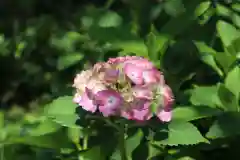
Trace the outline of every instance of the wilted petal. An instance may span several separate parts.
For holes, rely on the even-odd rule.
[[[87,83],[86,87],[91,90],[94,94],[100,91],[105,90],[106,90],[106,86],[98,79],[93,78],[91,79],[87,82]]]
[[[99,104],[99,110],[103,115],[107,117],[107,116],[114,115],[118,113],[123,102],[123,99],[119,93],[113,90],[103,90],[98,92],[95,97],[95,102],[98,106]]]
[[[153,93],[151,87],[149,87],[146,85],[142,85],[138,86],[138,85],[134,87],[133,87],[132,91],[134,96],[137,98],[139,98],[152,99],[153,97]]]
[[[132,64],[126,64],[124,67],[124,72],[131,81],[136,84],[140,84],[139,85],[143,83],[142,72],[142,70],[134,65]]]
[[[108,82],[116,82],[118,79],[119,75],[119,71],[115,69],[109,69],[105,71],[104,80]]]

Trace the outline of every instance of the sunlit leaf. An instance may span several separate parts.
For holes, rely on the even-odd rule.
[[[217,30],[220,37],[224,46],[228,47],[229,46],[233,43],[233,41],[240,37],[240,31],[239,31],[232,25],[224,21],[221,20],[217,22]]]
[[[28,132],[29,135],[34,136],[40,136],[51,133],[58,131],[61,127],[62,126],[57,123],[48,119],[43,120],[45,121],[40,122],[39,126],[38,124],[37,127],[29,127]]]
[[[119,53],[122,55],[127,55],[133,53],[131,54],[136,54],[138,56],[148,57],[147,47],[145,45],[143,41],[123,41],[121,42],[116,42],[115,41],[114,46],[121,49],[122,51]]]
[[[60,97],[52,101],[50,104],[46,105],[45,114],[49,117],[54,121],[64,126],[71,127],[79,127],[75,124],[78,117],[76,113],[75,115],[76,106],[77,105],[73,103],[72,96],[62,96],[64,97]]]
[[[163,137],[163,140],[159,141],[156,142],[156,143],[164,145],[176,146],[179,145],[192,145],[197,144],[202,142],[204,143],[208,143],[208,140],[204,138],[195,126],[190,123],[186,122],[176,122],[172,121],[168,126],[168,129],[166,137]],[[164,133],[162,132],[157,133],[160,134],[159,137]]]
[[[119,26],[122,22],[122,20],[121,16],[120,16],[115,12],[107,11],[109,12],[107,12],[102,15],[101,16],[98,23],[100,27],[115,27]]]
[[[81,60],[82,60],[83,56],[83,54],[82,53],[69,53],[71,54],[64,55],[59,57],[57,64],[57,66],[58,70],[62,70],[67,68],[77,63]]]
[[[205,86],[203,87],[197,86],[193,89],[192,94],[190,98],[191,103],[195,105],[201,106],[202,105],[212,107],[217,107],[221,106],[221,104],[220,100],[218,96],[218,88],[215,84],[215,86]]]
[[[226,74],[229,70],[230,68],[230,67],[234,62],[236,58],[234,58],[236,57],[227,52],[223,53],[224,52],[220,52],[216,54],[216,57],[215,57],[218,63],[219,64],[220,64]]]
[[[240,67],[237,66],[229,72],[225,80],[225,86],[237,97],[235,98],[239,98],[240,88],[240,84],[239,86],[240,80]]]
[[[9,138],[5,143],[6,145],[9,144],[24,144],[32,146],[40,147],[45,148],[52,148],[56,149],[65,148],[71,148],[71,144],[65,139],[63,138],[64,134],[60,133],[55,134],[54,132],[54,134],[50,134],[42,136],[33,136],[35,137],[29,136],[18,136]]]
[[[222,111],[216,108],[213,108],[205,106],[178,106],[172,111],[173,113],[173,120],[180,121],[189,121],[203,118],[210,117],[218,115],[222,113]]]
[[[213,68],[220,76],[223,76],[223,72],[222,71],[218,66],[216,63],[215,59],[214,59],[213,55],[207,54],[203,55],[202,54],[201,59],[202,61]]]

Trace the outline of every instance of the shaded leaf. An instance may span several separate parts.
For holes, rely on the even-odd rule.
[[[164,149],[159,147],[159,146],[153,144],[149,144],[148,147],[149,151],[148,156],[148,160],[151,160],[157,156],[164,153]]]
[[[221,84],[219,84],[218,94],[223,107],[225,109],[229,111],[238,111],[239,109],[238,105],[238,101],[235,95],[227,88],[226,87],[225,85]]]
[[[214,123],[210,128],[208,133],[206,135],[207,138],[215,139],[218,138],[222,138],[232,136],[239,134],[240,134],[240,114],[236,112],[234,113],[226,113],[218,117],[216,121]]]
[[[93,147],[89,149],[88,150],[81,153],[80,152],[80,157],[84,159],[85,160],[105,160],[106,158],[102,151],[100,146],[96,146],[94,147]]]
[[[132,153],[138,146],[139,144],[140,146],[140,143],[143,137],[143,132],[140,130],[138,130],[133,136],[129,137],[125,140],[126,154],[128,158],[131,158],[132,157]],[[113,154],[111,157],[112,160],[117,160],[121,159],[121,156],[119,148],[117,148],[117,149]]]
[[[172,16],[176,16],[179,15],[179,14],[184,12],[185,10],[184,4],[183,4],[182,0],[177,0],[179,1],[173,0],[169,0],[165,2],[164,5],[164,9],[166,12],[168,14]],[[176,9],[177,8],[179,9]]]

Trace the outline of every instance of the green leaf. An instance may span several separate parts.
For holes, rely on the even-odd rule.
[[[143,132],[140,130],[138,130],[133,136],[129,137],[125,140],[126,154],[129,159],[131,159],[132,155],[132,153],[140,144],[143,137]],[[119,148],[117,148],[117,149],[113,154],[111,157],[112,160],[116,160],[121,159],[121,156]]]
[[[115,12],[109,11],[107,12],[105,12],[100,18],[98,23],[100,27],[105,27],[103,28],[111,27],[115,27],[119,26],[122,22],[122,18]]]
[[[200,1],[201,0],[195,0],[184,4],[185,12],[177,16],[172,18],[172,19],[167,22],[167,24],[162,27],[161,32],[165,33],[169,33],[169,35],[174,36],[180,34],[190,27],[198,17],[198,16],[202,15],[205,11],[204,9],[200,9],[198,8]],[[196,12],[194,11],[197,10]],[[203,3],[205,3],[204,1]],[[179,25],[180,24],[182,25]]]
[[[218,88],[215,84],[215,86],[208,86],[204,87],[196,86],[193,90],[191,95],[190,100],[193,105],[200,106],[202,105],[212,107],[217,107],[221,106],[221,102],[218,96]]]
[[[83,54],[81,53],[73,53],[65,55],[59,57],[57,62],[57,66],[58,70],[62,70],[67,68],[77,63],[81,60],[82,60],[83,56]]]
[[[77,32],[73,31],[68,31],[70,32],[64,32],[64,34],[59,36],[60,35],[53,35],[50,40],[50,45],[55,48],[59,50],[59,51],[63,51],[63,54],[67,53],[72,53],[76,51],[76,48],[77,42],[83,41],[87,39],[87,37]]]
[[[164,153],[164,149],[159,147],[159,146],[149,143],[148,148],[149,152],[148,153],[148,160],[151,160],[155,158],[155,157]]]
[[[202,53],[207,53],[212,55],[215,56],[217,52],[212,48],[208,46],[205,42],[200,42],[202,41],[198,42],[200,41],[195,41],[194,43],[198,49],[199,52]]]
[[[211,8],[209,8],[211,4],[211,2],[207,1],[200,3],[196,9],[195,11],[195,15],[198,16],[202,15],[203,13],[207,13],[205,12]]]
[[[51,133],[58,131],[61,127],[62,126],[57,123],[48,119],[45,119],[44,121],[40,123],[37,127],[31,128],[28,129],[28,134],[31,136],[40,136]]]
[[[114,43],[114,47],[120,48],[122,51],[119,53],[122,55],[128,55],[130,53],[134,53],[138,56],[148,57],[147,47],[146,46],[143,41],[139,40],[135,40],[131,41],[126,41],[116,42]]]
[[[164,5],[164,9],[166,12],[168,14],[172,16],[176,16],[179,15],[179,14],[184,12],[185,10],[184,4],[183,4],[182,0],[176,0],[178,1],[174,0],[169,0],[165,2]]]
[[[215,58],[217,52],[212,48],[208,46],[203,42],[197,42],[197,41],[194,43],[198,49],[199,52],[201,57],[201,60],[205,63],[211,67],[221,76],[223,76],[223,72],[222,71],[218,66],[216,63]]]
[[[53,121],[54,121],[64,126],[76,128],[77,127],[80,127],[75,124],[78,117],[76,113],[75,115],[75,110],[77,106],[77,105],[73,103],[73,97],[71,96],[62,96],[64,97],[60,97],[54,100],[49,104],[45,107],[45,112],[46,116],[47,116],[53,119]]]
[[[225,82],[225,86],[237,97],[235,98],[239,98],[240,88],[239,81],[240,83],[240,67],[237,66],[229,72],[226,77]]]
[[[5,130],[4,129],[5,121],[5,117],[3,112],[0,112],[0,144],[2,140],[3,142],[7,136],[7,134]]]
[[[146,43],[145,43],[147,47],[148,53],[148,57],[152,60],[150,61],[155,62],[160,63],[158,62],[157,62],[162,54],[164,54],[164,53],[167,48],[169,40],[168,36],[164,35],[158,35],[153,32],[150,32],[147,37]]]
[[[229,111],[238,111],[239,109],[237,97],[227,88],[226,87],[224,84],[219,84],[218,89],[219,87],[218,91],[218,94],[223,107],[225,109]]]
[[[0,111],[0,129],[4,127],[5,123],[5,118],[4,113]]]
[[[221,20],[217,22],[217,30],[220,37],[225,47],[229,47],[233,42],[235,40],[240,37],[240,32],[232,25],[224,21]]]
[[[229,7],[219,4],[217,4],[217,6],[216,10],[218,15],[222,16],[231,20],[232,20],[233,24],[234,24],[239,27],[240,27],[240,17],[234,10]]]
[[[59,133],[50,134],[42,136],[33,136],[35,137],[29,136],[17,136],[8,138],[6,142],[5,141],[6,146],[8,144],[24,144],[32,146],[40,147],[45,148],[51,148],[55,149],[66,148],[71,148],[71,144],[65,139],[62,137],[65,135],[61,133],[63,132],[59,132]]]
[[[237,11],[240,12],[240,4],[238,3],[234,4],[232,4],[232,8]]]
[[[27,47],[27,42],[25,41],[21,41],[17,44],[16,48],[15,55],[16,58],[20,58],[24,52],[24,51]]]
[[[221,65],[225,73],[228,73],[230,67],[234,62],[236,58],[234,58],[236,57],[230,54],[231,53],[225,52],[226,53],[219,52],[218,54],[217,52],[215,59],[216,57],[217,62]]]
[[[208,133],[206,135],[207,138],[211,138],[212,139],[228,137],[233,136],[239,134],[240,134],[240,114],[239,112],[236,112],[232,113],[226,113],[218,117],[218,118],[210,128]]]
[[[105,160],[106,158],[102,151],[101,147],[100,146],[96,146],[94,147],[93,147],[89,149],[88,150],[81,153],[80,154],[79,158],[81,159],[81,158],[85,160]]]
[[[213,108],[205,106],[178,106],[172,111],[173,115],[173,120],[180,121],[190,121],[203,118],[215,116],[220,114],[222,111],[216,108]]]
[[[223,72],[222,71],[217,65],[215,60],[213,56],[209,54],[204,54],[206,55],[202,55],[201,58],[202,61],[211,67],[221,76],[223,76]]]
[[[195,126],[188,122],[175,122],[173,121],[169,124],[168,129],[168,136],[164,139],[160,141],[156,142],[159,144],[174,146],[181,145],[192,145],[197,144],[203,142],[208,143],[208,140],[204,138]],[[158,133],[161,134],[161,133],[162,132]]]

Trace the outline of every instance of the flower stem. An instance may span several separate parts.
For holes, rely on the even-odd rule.
[[[85,135],[83,141],[83,150],[86,150],[88,147],[88,135]]]
[[[121,125],[121,126],[119,138],[119,143],[121,158],[121,160],[128,160],[126,153],[125,138],[125,126],[122,122]]]

